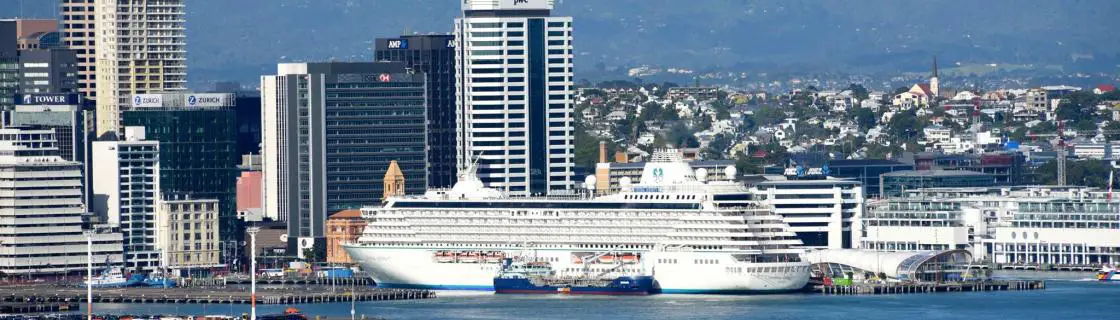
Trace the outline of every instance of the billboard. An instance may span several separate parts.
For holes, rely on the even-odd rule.
[[[60,93],[56,94],[46,93],[37,93],[35,94],[25,94],[18,96],[15,100],[17,104],[24,105],[79,105],[79,98],[77,93]]]
[[[463,0],[463,10],[551,10],[553,7],[554,0]]]
[[[222,94],[186,94],[183,98],[183,105],[187,107],[213,107],[228,106],[231,101],[229,101],[230,95],[228,94]]]
[[[133,95],[132,102],[132,107],[163,107],[163,96],[160,94],[137,94]]]

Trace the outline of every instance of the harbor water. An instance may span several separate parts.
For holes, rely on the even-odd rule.
[[[854,319],[1035,319],[1105,319],[1115,317],[1115,308],[1120,299],[1120,283],[1103,283],[1090,280],[1092,274],[1078,273],[1001,273],[1006,278],[1047,279],[1047,290],[1028,291],[945,293],[888,295],[827,296],[816,294],[801,294],[750,296],[690,295],[661,295],[633,297],[536,295],[499,295],[481,292],[439,292],[439,298],[427,300],[366,302],[356,304],[356,314],[389,319],[582,319],[600,318],[621,319]],[[133,314],[238,314],[248,312],[248,305],[100,304],[94,307],[98,313]],[[308,316],[321,316],[325,318],[350,318],[350,303],[296,305]],[[272,305],[258,307],[259,314],[280,313],[287,306]]]

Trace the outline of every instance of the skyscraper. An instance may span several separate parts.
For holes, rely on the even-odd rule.
[[[61,28],[60,32],[62,44],[76,52],[78,89],[85,98],[91,100],[96,98],[96,84],[95,73],[96,69],[95,32],[96,28],[95,19],[95,0],[62,0],[60,5],[61,13]]]
[[[410,35],[397,38],[382,38],[375,41],[375,56],[377,61],[386,61],[403,62],[407,67],[425,74],[427,78],[428,157],[428,188],[449,188],[457,181],[456,158],[456,138],[455,39],[454,35]]]
[[[45,129],[6,128],[0,130],[0,178],[5,182],[0,184],[0,193],[4,194],[5,201],[0,201],[0,229],[6,230],[0,236],[0,271],[7,275],[84,273],[86,266],[86,238],[83,234],[82,178],[79,163],[59,158],[53,130]],[[115,264],[121,264],[121,233],[99,233],[93,235],[93,259],[99,264],[106,261]]]
[[[405,185],[408,193],[424,193],[426,182],[425,79],[423,74],[408,73],[402,63],[386,62],[332,63],[287,63],[278,65],[278,74],[261,77],[262,119],[265,214],[272,218],[287,221],[290,250],[302,256],[306,248],[325,253],[325,219],[328,214],[378,203],[382,200],[383,177],[391,162],[396,160],[404,174],[412,179]]]
[[[77,65],[74,51],[63,48],[46,48],[38,49],[19,50],[19,71],[21,78],[19,90],[20,94],[37,93],[76,93],[78,88],[77,79]]]
[[[165,93],[136,95],[132,100],[141,102],[121,110],[121,124],[127,127],[144,127],[147,139],[160,142],[160,192],[164,199],[215,199],[219,201],[219,233],[230,240],[238,240],[240,224],[236,217],[236,180],[239,173],[237,166],[240,159],[236,149],[236,113],[233,94],[225,93]]]
[[[160,251],[157,247],[157,224],[156,207],[160,197],[160,165],[159,142],[146,139],[144,127],[128,127],[122,141],[97,141],[93,143],[93,158],[98,168],[93,172],[94,180],[94,202],[90,206],[95,213],[106,219],[110,225],[118,225],[123,234],[124,260],[126,268],[133,270],[154,270],[159,267],[162,260]]]
[[[477,175],[489,186],[504,189],[515,195],[541,195],[563,190],[571,190],[574,158],[572,88],[573,84],[572,17],[552,17],[553,0],[465,0],[462,5],[463,16],[456,19],[455,32],[457,40],[456,62],[457,74],[457,136],[458,165],[461,170],[477,160]]]
[[[116,133],[120,126],[120,110],[130,105],[133,95],[154,92],[180,91],[186,89],[186,59],[185,0],[96,0],[95,12],[97,17],[96,25],[97,79],[97,131],[99,136],[112,132]]]

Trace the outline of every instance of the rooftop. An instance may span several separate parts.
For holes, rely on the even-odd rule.
[[[991,174],[964,170],[904,170],[902,171],[898,171],[882,174],[882,176],[894,176],[917,177],[941,177],[964,176],[991,176]]]
[[[361,211],[358,209],[346,209],[348,210],[343,210],[330,215],[329,219],[361,219]]]

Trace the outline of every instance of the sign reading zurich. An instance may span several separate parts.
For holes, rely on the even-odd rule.
[[[142,97],[140,96],[134,96],[133,100],[134,104],[134,105],[138,106],[141,105],[142,101]]]

